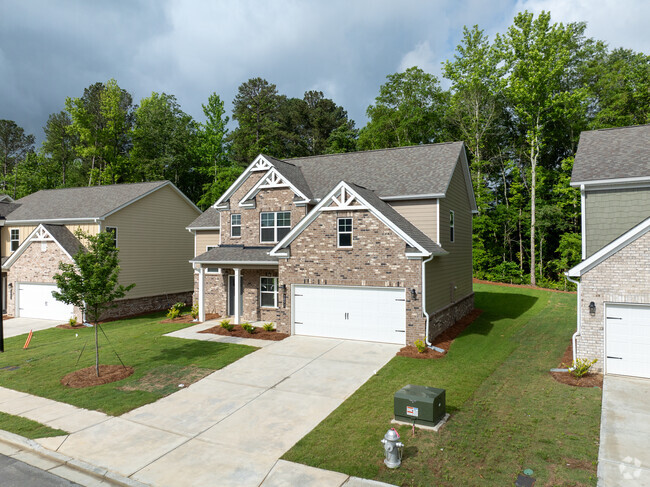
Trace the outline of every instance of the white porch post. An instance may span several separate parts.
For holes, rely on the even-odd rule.
[[[234,268],[235,277],[234,278],[235,281],[234,286],[234,299],[233,299],[235,311],[234,316],[234,324],[240,324],[240,312],[241,314],[240,305],[240,298],[241,288],[240,290],[241,268]]]
[[[199,293],[198,300],[198,308],[199,314],[198,318],[201,322],[205,321],[205,317],[204,294],[204,270],[203,266],[199,265],[199,269],[198,295]]]

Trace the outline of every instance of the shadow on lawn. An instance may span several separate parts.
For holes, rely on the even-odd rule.
[[[533,307],[538,300],[538,297],[524,294],[518,294],[477,291],[475,294],[475,307],[484,310],[484,315],[489,315],[491,319],[494,317],[498,319],[503,318],[516,319]]]

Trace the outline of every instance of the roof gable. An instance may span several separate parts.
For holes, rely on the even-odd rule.
[[[296,196],[297,196],[303,200],[300,202],[307,203],[312,199],[302,192],[289,180],[291,179],[284,177],[275,167],[271,167],[266,173],[240,201],[238,206],[245,207],[251,207],[255,204],[251,201],[262,189],[269,189],[288,188],[292,190]]]
[[[650,181],[650,124],[634,126],[581,132],[572,173],[571,186],[610,184],[630,182]]]
[[[288,246],[299,235],[324,211],[344,211],[365,210],[369,211],[392,230],[410,246],[414,248],[415,252],[408,252],[409,257],[418,257],[434,255],[443,255],[447,253],[442,248],[409,222],[390,206],[379,198],[371,191],[354,184],[341,181],[314,207],[310,213],[306,216],[271,250],[270,255],[275,256],[287,255],[281,251]]]
[[[595,267],[616,253],[623,248],[630,244],[650,231],[650,218],[648,218],[589,257],[565,273],[570,277],[579,277]]]
[[[64,225],[39,224],[23,242],[15,252],[9,256],[2,266],[3,269],[9,269],[20,257],[33,242],[55,242],[65,254],[72,260],[73,256],[84,246]]]

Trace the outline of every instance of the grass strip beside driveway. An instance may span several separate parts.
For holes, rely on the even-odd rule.
[[[212,371],[220,369],[257,349],[249,346],[166,337],[164,334],[186,327],[192,324],[159,323],[165,318],[165,312],[153,314],[102,324],[106,337],[100,331],[100,364],[120,364],[117,354],[125,364],[135,369],[134,374],[123,380],[108,384],[80,389],[69,388],[60,384],[60,379],[70,372],[94,365],[94,328],[64,329],[55,328],[35,332],[28,350],[21,349],[26,339],[24,335],[5,340],[5,353],[0,355],[0,386],[44,397],[83,408],[100,411],[112,415],[119,415],[156,400],[178,389],[178,385],[199,378]]]
[[[50,437],[63,435],[67,435],[68,433],[62,430],[52,428],[32,420],[0,412],[0,429],[31,439]]]
[[[596,388],[574,388],[555,382],[548,373],[549,368],[556,366],[575,328],[575,295],[483,284],[475,285],[476,307],[484,310],[483,314],[456,339],[448,356],[437,360],[422,360],[396,357],[390,362],[316,428],[285,454],[284,459],[357,476],[402,485],[458,486],[463,485],[513,485],[517,474],[527,467],[533,469],[539,485],[594,485],[598,444],[601,390]],[[380,440],[391,425],[394,393],[408,383],[446,388],[448,410],[453,416],[439,434],[420,430],[412,437],[410,427],[398,427],[405,446],[403,465],[398,470],[388,470],[383,463],[383,451]]]

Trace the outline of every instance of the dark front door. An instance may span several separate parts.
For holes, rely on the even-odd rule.
[[[231,317],[235,315],[234,299],[235,291],[235,275],[229,275],[228,296],[228,313]],[[240,316],[242,315],[243,309],[243,279],[240,275],[240,287],[239,306]]]

